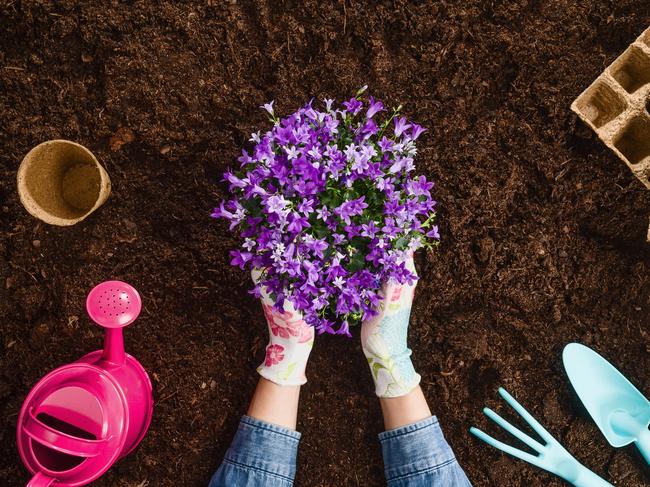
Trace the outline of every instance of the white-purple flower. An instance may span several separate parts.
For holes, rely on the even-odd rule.
[[[273,107],[274,101],[273,99],[272,101],[261,106],[259,107],[262,108],[266,111],[272,116],[274,116],[274,111]]]
[[[267,210],[271,213],[282,214],[286,214],[287,210],[288,201],[281,195],[276,194],[268,198],[266,202],[266,206]]]

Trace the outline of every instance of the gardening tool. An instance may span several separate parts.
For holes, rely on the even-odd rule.
[[[116,460],[125,456],[137,446],[144,436],[151,421],[153,406],[152,385],[146,372],[137,360],[124,352],[122,329],[137,318],[141,309],[141,299],[135,288],[121,281],[107,281],[95,287],[87,296],[86,307],[92,320],[105,329],[104,349],[92,352],[73,363],[59,367],[42,378],[29,393],[20,411],[17,430],[17,445],[22,461],[34,475],[27,487],[43,487],[51,485],[70,487],[86,485],[102,475]]]
[[[488,407],[483,410],[486,416],[540,455],[535,455],[519,450],[493,438],[475,427],[470,428],[471,433],[488,444],[510,455],[520,459],[556,475],[564,479],[568,482],[578,487],[613,487],[612,485],[581,464],[538,422],[504,389],[500,388],[499,393],[504,400],[522,417],[543,440],[545,444],[539,442],[516,428]]]
[[[65,140],[51,140],[42,143],[30,150],[21,163],[17,175],[17,185],[21,203],[30,214],[49,224],[63,226],[76,224],[92,213],[106,201],[110,193],[111,185],[109,176],[93,154],[88,149],[77,143]]]
[[[586,346],[576,343],[571,343],[564,348],[563,355],[564,366],[571,383],[585,407],[609,443],[615,447],[622,447],[634,442],[647,462],[650,463],[650,403],[635,386],[604,358]]]

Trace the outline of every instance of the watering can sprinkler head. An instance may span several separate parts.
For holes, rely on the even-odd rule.
[[[117,365],[124,365],[125,357],[122,329],[136,320],[140,313],[142,305],[140,295],[134,287],[122,281],[105,281],[92,289],[87,298],[86,303],[87,312],[94,322],[105,329],[104,348],[102,358],[107,362]]]

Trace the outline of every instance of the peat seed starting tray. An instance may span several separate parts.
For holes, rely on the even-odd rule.
[[[602,141],[622,159],[646,188],[650,189],[650,28],[648,28],[571,104],[571,109],[596,132]]]

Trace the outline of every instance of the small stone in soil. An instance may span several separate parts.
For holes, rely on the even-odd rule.
[[[130,230],[135,230],[137,227],[136,223],[135,223],[132,221],[127,219],[123,219],[123,223],[126,228]]]
[[[49,333],[49,327],[46,323],[42,323],[32,329],[30,336],[30,342],[33,347],[37,348],[41,348],[44,344]]]

